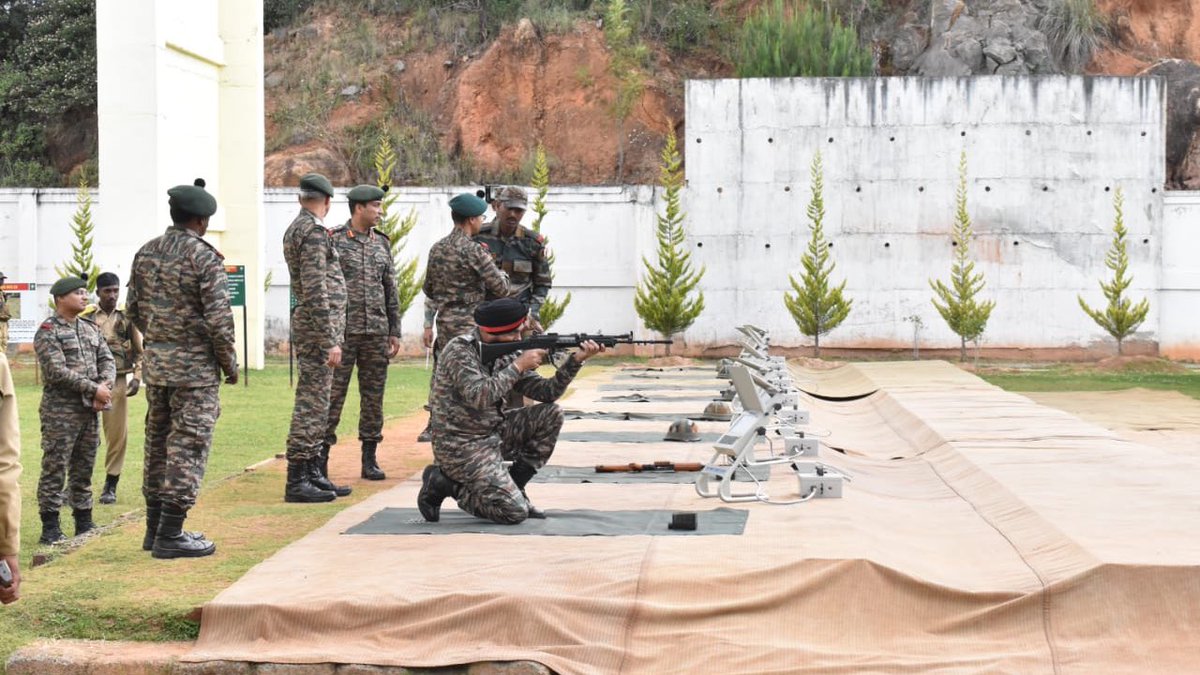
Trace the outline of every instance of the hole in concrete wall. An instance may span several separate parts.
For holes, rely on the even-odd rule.
[[[766,249],[770,249],[771,248],[771,244],[770,243],[766,243],[765,246]]]
[[[1142,131],[1140,135],[1143,137],[1147,136],[1147,132],[1146,131]]]
[[[702,140],[701,138],[697,138],[695,139],[698,144],[702,142]]]
[[[1014,246],[1018,246],[1019,245],[1019,241],[1014,240],[1013,243]]]
[[[1144,238],[1142,243],[1144,244],[1148,244],[1149,242],[1149,238]]]
[[[697,248],[701,248],[703,245],[703,243],[698,241],[696,244]]]
[[[1031,130],[1027,129],[1024,132],[1026,136],[1030,136],[1031,134]]]
[[[890,246],[890,242],[885,242],[884,245],[885,248],[889,248]]]
[[[784,189],[785,192],[790,192],[790,186],[785,186]]]
[[[829,137],[828,139],[828,143],[832,143],[834,142],[834,138],[833,137]]]
[[[1086,133],[1087,136],[1091,136],[1093,132],[1090,130],[1089,129]]]
[[[891,136],[889,139],[890,142],[894,142],[896,140],[895,136]]]
[[[965,131],[961,131],[960,134],[960,136],[965,137],[966,133]]]
[[[723,189],[722,187],[718,187],[717,190],[718,194],[723,193]]]
[[[990,186],[985,186],[985,192],[990,192],[991,189]]]
[[[918,189],[919,192],[923,192],[924,190],[924,186],[919,186]]]
[[[829,242],[827,247],[830,248],[832,248],[834,244],[832,243],[834,242]]]
[[[773,143],[773,138],[769,137],[768,139],[768,143]]]
[[[1049,188],[1045,185],[1043,185],[1041,189],[1042,189],[1043,192],[1047,192]]]
[[[1154,193],[1158,192],[1156,187],[1154,188],[1152,188],[1151,192]]]
[[[1105,192],[1109,192],[1110,191],[1110,187],[1109,186],[1105,186],[1104,190]]]
[[[856,193],[860,193],[862,189],[861,186],[856,186],[855,191]]]
[[[952,247],[956,247],[957,246],[957,242],[953,240],[951,242]]]

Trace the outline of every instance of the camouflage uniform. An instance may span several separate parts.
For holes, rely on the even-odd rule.
[[[91,478],[99,440],[97,414],[92,401],[101,382],[111,388],[116,375],[113,357],[98,327],[88,319],[76,318],[73,322],[56,315],[47,319],[36,332],[34,342],[43,381],[43,394],[39,409],[41,424],[43,458],[37,496],[40,512],[56,512],[62,507],[64,481],[69,472],[69,503],[74,510],[90,510],[92,506]]]
[[[433,245],[429,253],[423,290],[426,297],[426,321],[436,312],[437,337],[434,347],[435,356],[454,337],[472,332],[475,326],[473,315],[474,308],[485,300],[485,293],[498,297],[509,296],[510,286],[507,278],[495,264],[485,247],[470,238],[456,226],[451,233]]]
[[[106,445],[105,466],[107,476],[121,475],[126,452],[128,430],[127,417],[127,379],[130,374],[135,379],[141,380],[141,361],[142,345],[141,336],[123,311],[118,308],[107,314],[97,305],[92,305],[81,315],[95,322],[102,332],[116,363],[116,381],[112,391],[111,409],[102,412],[101,416]]]
[[[431,406],[434,457],[443,474],[457,484],[454,496],[461,509],[478,517],[509,524],[522,522],[528,515],[528,502],[501,461],[525,462],[535,470],[545,465],[552,453],[563,421],[561,409],[553,403],[563,394],[582,366],[574,358],[568,359],[552,379],[543,378],[534,371],[520,373],[512,365],[521,352],[505,355],[488,364],[481,362],[479,334],[474,333],[453,339],[445,348],[434,376]],[[507,411],[503,410],[504,399],[513,390],[542,403],[530,407]]]
[[[196,233],[184,227],[173,225],[162,235],[143,245],[133,259],[128,287],[126,316],[144,335],[143,369],[147,403],[143,492],[148,502],[187,511],[194,505],[206,467],[213,431],[220,413],[219,390],[222,375],[236,378],[238,371],[234,325],[222,255]]]
[[[334,370],[325,443],[332,445],[336,443],[336,434],[352,372],[357,363],[361,411],[359,425],[359,440],[367,442],[382,441],[383,414],[382,410],[389,358],[389,336],[400,337],[401,321],[390,242],[386,235],[373,227],[366,235],[355,232],[348,220],[345,225],[335,228],[330,235],[338,255],[346,290],[345,339],[340,366]]]
[[[306,209],[302,209],[283,235],[283,247],[296,303],[291,319],[293,343],[299,365],[294,408],[287,443],[288,462],[308,461],[318,458],[327,429],[333,370],[326,366],[329,351],[343,343],[346,317],[346,288],[337,252],[329,232],[318,217]]]
[[[552,285],[552,276],[544,236],[520,224],[511,236],[505,236],[501,233],[499,220],[494,220],[482,227],[475,239],[486,247],[498,266],[509,275],[511,287],[508,296],[519,300],[529,308],[533,317],[540,321],[540,307],[545,302]],[[505,296],[489,294],[487,300]]]

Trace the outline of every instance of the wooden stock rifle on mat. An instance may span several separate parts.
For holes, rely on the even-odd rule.
[[[641,464],[635,463],[611,465],[596,465],[594,470],[598,473],[606,473],[629,472],[635,473],[648,472],[697,472],[703,470],[704,464],[696,462],[681,462],[657,461],[651,464]]]

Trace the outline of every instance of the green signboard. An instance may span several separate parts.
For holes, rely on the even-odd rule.
[[[230,296],[230,306],[246,306],[246,277],[244,265],[227,265],[225,269],[227,276],[227,284]]]

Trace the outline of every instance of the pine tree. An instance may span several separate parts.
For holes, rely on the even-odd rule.
[[[969,248],[973,233],[972,224],[967,209],[967,169],[966,152],[960,154],[959,171],[959,181],[956,193],[956,217],[952,237],[956,249],[951,271],[949,287],[941,281],[930,280],[930,284],[937,296],[933,301],[934,306],[953,332],[960,336],[960,361],[966,361],[966,341],[978,341],[984,332],[991,312],[995,305],[994,301],[978,302],[976,297],[985,285],[983,274],[974,272],[974,262],[969,259]]]
[[[77,192],[77,208],[72,218],[71,229],[75,239],[72,245],[73,257],[61,266],[56,266],[55,271],[60,278],[70,276],[86,276],[88,294],[95,292],[97,278],[100,272],[99,268],[94,262],[92,250],[94,226],[91,210],[92,200],[86,173],[81,171]]]
[[[550,181],[548,163],[543,146],[539,143],[536,150],[534,172],[530,183],[537,191],[537,195],[533,201],[532,209],[536,216],[531,225],[532,230],[539,233],[542,221],[548,210],[545,204],[545,199]],[[539,322],[546,331],[562,316],[571,301],[572,296],[569,291],[561,300],[548,296],[541,306],[539,313]],[[553,270],[555,258],[551,252],[547,258],[551,268],[551,278],[554,278]]]
[[[1132,282],[1132,277],[1127,275],[1129,263],[1126,238],[1128,234],[1123,221],[1123,194],[1119,187],[1115,193],[1113,202],[1115,211],[1112,246],[1106,256],[1106,267],[1113,271],[1113,279],[1109,282],[1099,282],[1108,303],[1104,311],[1092,309],[1084,300],[1082,295],[1078,296],[1079,305],[1093,320],[1116,340],[1119,355],[1123,353],[1123,341],[1137,329],[1147,316],[1149,308],[1148,300],[1144,298],[1135,305],[1123,295]]]
[[[699,283],[705,272],[703,267],[697,272],[693,271],[689,254],[682,249],[685,236],[680,195],[683,184],[682,160],[677,148],[677,138],[672,130],[661,154],[660,182],[665,191],[666,213],[657,217],[657,265],[653,265],[643,256],[645,272],[636,289],[634,301],[635,310],[646,327],[661,334],[667,339],[689,327],[704,310],[704,295],[698,291],[693,299],[688,297]]]
[[[830,286],[830,277],[835,267],[829,253],[829,243],[825,240],[823,230],[824,209],[823,196],[823,169],[821,155],[818,150],[812,161],[810,171],[812,182],[811,197],[807,210],[811,233],[807,251],[801,258],[804,273],[800,282],[789,274],[789,280],[795,294],[785,293],[783,301],[803,335],[814,337],[814,356],[820,358],[820,336],[836,328],[849,314],[853,302],[843,296],[846,281],[835,287]]]
[[[397,192],[387,191],[382,203],[384,214],[378,229],[388,236],[392,255],[396,268],[396,286],[400,317],[408,311],[424,283],[424,275],[417,276],[418,259],[414,257],[404,261],[400,259],[406,245],[406,239],[417,223],[416,209],[412,209],[402,218],[391,209],[398,196]],[[386,190],[394,173],[397,159],[389,138],[384,134],[374,156],[374,166],[377,178],[377,185]]]

